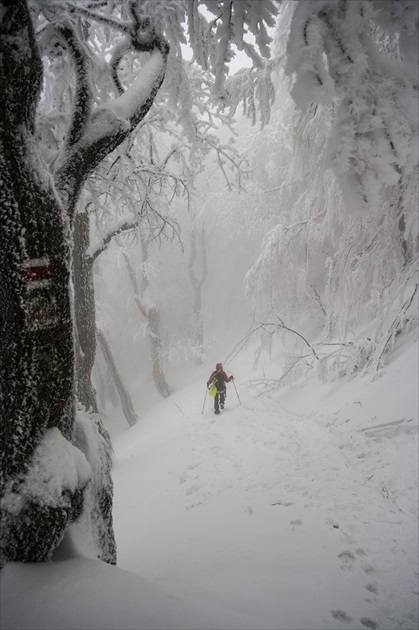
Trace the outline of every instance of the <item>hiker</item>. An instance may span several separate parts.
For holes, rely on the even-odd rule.
[[[207,388],[209,388],[214,380],[216,386],[217,392],[214,398],[214,414],[220,414],[220,408],[224,409],[225,400],[226,396],[226,383],[234,379],[232,374],[229,378],[223,369],[222,363],[216,363],[216,369],[212,373],[207,383]]]

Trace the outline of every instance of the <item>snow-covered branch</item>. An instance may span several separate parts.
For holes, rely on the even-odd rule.
[[[82,137],[86,130],[86,126],[89,122],[92,106],[92,91],[89,76],[89,69],[88,54],[85,47],[73,28],[68,24],[57,24],[56,31],[66,47],[70,52],[74,65],[76,76],[76,87],[72,107],[72,111],[70,124],[66,134],[64,151],[69,151]]]
[[[139,226],[137,221],[132,222],[128,222],[123,220],[119,225],[115,225],[112,230],[107,233],[100,241],[91,246],[86,253],[92,260],[96,260],[100,254],[104,252],[111,241],[115,237],[123,233],[126,233],[136,229]]]

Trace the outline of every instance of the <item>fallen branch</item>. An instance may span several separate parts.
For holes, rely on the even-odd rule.
[[[404,303],[399,312],[397,316],[392,323],[388,330],[388,335],[383,347],[378,357],[376,364],[376,372],[379,369],[383,355],[384,355],[390,342],[397,333],[400,332],[399,328],[404,317],[407,311],[411,305],[415,296],[417,292],[418,285],[416,284],[413,291],[411,296]]]
[[[313,354],[318,361],[319,357],[313,347],[301,333],[292,329],[285,325],[283,321],[280,317],[276,315],[277,319],[279,320],[279,324],[271,323],[266,323],[268,324],[261,323],[259,327],[266,328],[272,325],[278,329],[283,329],[296,335],[304,341],[310,349]]]
[[[371,476],[366,479],[366,481],[362,484],[363,486],[370,480],[371,480],[374,475],[373,473]]]

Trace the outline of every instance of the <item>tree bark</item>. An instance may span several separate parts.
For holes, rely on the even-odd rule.
[[[93,270],[94,259],[87,255],[90,239],[90,224],[88,211],[76,213],[74,221],[73,278],[75,301],[75,318],[77,341],[76,350],[76,387],[78,400],[86,409],[98,412],[96,393],[92,384],[91,375],[95,359],[96,349],[96,321]]]
[[[77,517],[82,509],[82,492],[85,481],[81,481],[73,491],[62,489],[61,498],[55,505],[47,505],[42,499],[27,494],[25,483],[30,471],[35,450],[49,427],[56,427],[67,441],[72,439],[74,414],[74,374],[73,333],[69,287],[70,251],[69,230],[65,214],[37,150],[34,129],[35,112],[42,81],[42,67],[27,6],[23,0],[11,3],[3,1],[0,9],[3,13],[0,25],[0,85],[2,106],[0,110],[0,166],[2,177],[0,192],[0,292],[2,305],[0,322],[1,436],[1,495],[3,499],[1,551],[2,560],[45,560],[62,537],[67,522]],[[18,510],[14,509],[13,496],[24,495]]]

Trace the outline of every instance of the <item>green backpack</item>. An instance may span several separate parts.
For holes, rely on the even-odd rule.
[[[217,393],[216,380],[214,379],[208,391],[209,396],[214,397],[215,397]]]

